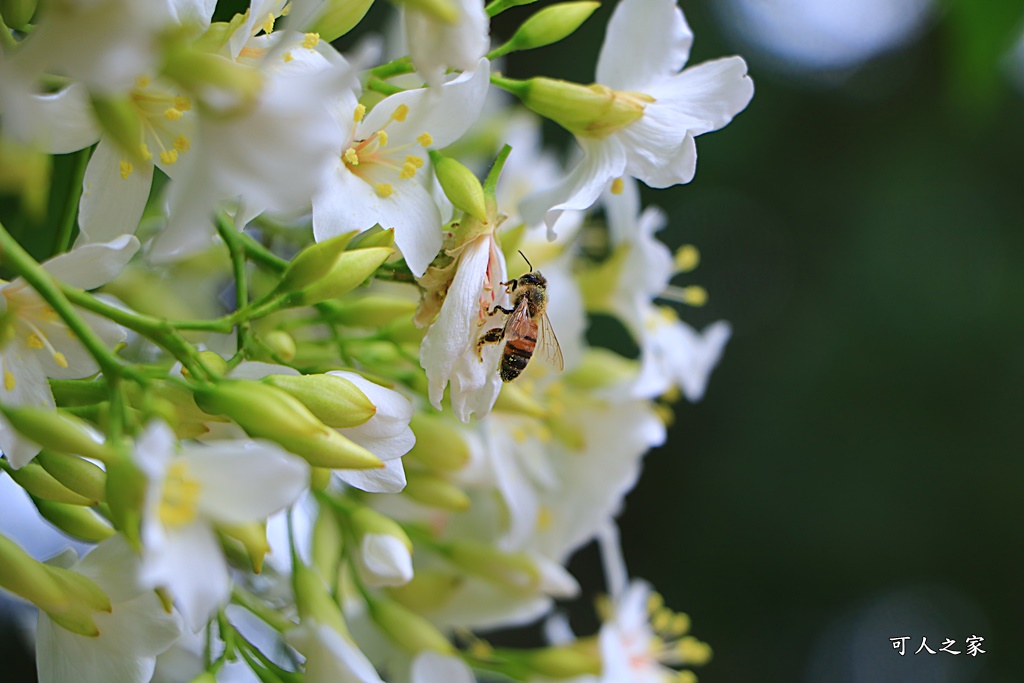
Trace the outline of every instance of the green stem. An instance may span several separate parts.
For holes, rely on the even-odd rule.
[[[366,88],[373,91],[378,92],[387,96],[403,92],[406,90],[376,78],[370,78],[367,83]]]
[[[0,18],[0,45],[5,49],[12,50],[18,47],[18,42],[14,37],[9,27]]]
[[[231,601],[243,607],[266,623],[278,632],[283,633],[295,627],[295,623],[266,604],[250,592],[236,585],[232,588]]]
[[[403,57],[369,70],[367,74],[371,77],[383,80],[399,75],[413,73],[415,69],[409,57]]]
[[[70,246],[72,234],[79,214],[80,201],[83,190],[83,180],[90,156],[90,148],[85,148],[76,153],[72,173],[70,184],[63,211],[63,219],[58,230],[51,254],[56,255],[66,252]]]
[[[246,249],[240,238],[240,234],[235,225],[230,223],[222,214],[217,220],[217,229],[228,248],[232,262],[235,285],[235,295],[236,311],[245,310],[249,304],[246,274]],[[241,351],[248,348],[251,340],[251,328],[248,321],[240,321],[237,327],[237,349]]]
[[[277,272],[283,272],[287,267],[289,262],[273,253],[263,245],[246,233],[236,233],[241,244],[250,258],[255,262]]]
[[[0,250],[5,260],[9,262],[17,273],[45,300],[64,321],[93,357],[109,381],[116,377],[135,374],[132,369],[124,365],[106,345],[104,341],[89,327],[74,309],[56,281],[32,258],[0,223]]]

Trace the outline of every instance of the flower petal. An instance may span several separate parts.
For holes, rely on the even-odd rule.
[[[348,485],[364,491],[376,493],[399,493],[405,488],[407,482],[403,464],[401,458],[395,458],[390,460],[384,460],[383,467],[357,470],[358,469],[334,470],[338,477]]]
[[[706,62],[689,68],[667,80],[660,82],[647,93],[657,100],[646,108],[645,115],[663,116],[668,121],[672,121],[677,129],[685,129],[695,136],[722,128],[749,104],[754,94],[753,80],[749,77],[746,62],[740,57],[734,56]]]
[[[410,55],[417,70],[432,87],[441,83],[446,67],[468,71],[483,57],[489,46],[488,32],[489,22],[482,3],[477,0],[455,0],[453,4],[459,16],[453,23],[444,22],[429,14],[408,6],[403,13],[405,33]]]
[[[285,638],[288,643],[306,657],[306,679],[310,683],[333,683],[342,681],[354,683],[383,683],[372,664],[356,645],[328,626],[311,621],[285,633]]]
[[[693,36],[681,11],[674,0],[620,0],[609,21],[596,68],[596,82],[614,89],[646,92],[646,86],[650,83],[678,73],[688,59]]]
[[[39,126],[48,154],[64,154],[80,150],[93,144],[100,139],[100,131],[93,119],[86,87],[80,83],[73,84],[54,93],[32,96],[35,104],[33,114],[38,118],[34,123]]]
[[[104,242],[125,234],[133,234],[137,229],[149,196],[153,174],[153,164],[141,161],[126,177],[122,176],[121,166],[123,154],[114,143],[105,138],[98,144],[91,157],[84,176],[79,218],[81,231],[76,243]]]
[[[411,683],[434,683],[443,681],[445,683],[475,683],[475,678],[467,665],[460,658],[426,650],[418,654],[413,661],[411,669]]]
[[[413,578],[413,570],[410,552],[401,539],[391,535],[368,533],[363,537],[359,547],[361,560],[357,565],[360,576],[367,585],[375,587],[404,585]]]
[[[19,344],[9,344],[0,355],[1,372],[0,383],[0,403],[7,405],[21,405],[51,408],[55,406],[54,400],[49,384],[35,353]],[[41,449],[39,445],[22,436],[12,428],[4,417],[0,414],[0,447],[13,468],[17,469],[24,466],[36,456]]]
[[[72,286],[87,290],[94,289],[111,281],[119,274],[139,249],[139,240],[130,234],[121,234],[108,242],[83,245],[69,252],[57,256],[42,264],[43,268],[56,278]]]

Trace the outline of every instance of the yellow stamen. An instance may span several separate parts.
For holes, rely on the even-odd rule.
[[[417,167],[410,163],[404,163],[399,175],[400,179],[408,179],[414,177],[417,171]]]
[[[42,340],[38,335],[34,333],[30,333],[26,339],[27,346],[32,349],[41,349],[46,348]]]
[[[314,32],[306,33],[304,39],[301,46],[307,49],[312,49],[317,46],[320,40],[319,34]]]
[[[153,156],[148,147],[145,143],[140,143],[139,150],[141,158],[146,161],[151,160]]]
[[[188,138],[183,134],[174,140],[174,148],[178,151],[182,153],[186,152],[190,150],[190,142]]]
[[[162,163],[166,165],[173,165],[178,159],[178,153],[176,149],[160,152],[160,158]]]
[[[53,357],[54,361],[62,368],[68,368],[69,366],[68,362],[64,354],[60,352],[54,352]]]
[[[379,183],[374,186],[374,188],[378,196],[385,198],[389,197],[393,192],[393,188],[391,184],[385,183]]]
[[[345,163],[350,165],[355,166],[359,164],[359,158],[357,153],[354,148],[350,147],[343,153],[342,157]]]
[[[383,147],[387,146],[388,142],[388,135],[385,130],[381,130],[377,132],[377,136],[380,146]]]
[[[677,613],[674,616],[669,629],[670,634],[674,637],[678,637],[689,631],[691,623],[690,617],[684,613]]]
[[[545,505],[541,505],[538,511],[537,522],[537,531],[545,531],[551,527],[553,520],[553,515],[549,507]]]
[[[620,177],[613,179],[611,186],[611,193],[615,195],[619,195],[623,193],[624,187],[624,180]]]
[[[197,516],[197,502],[202,489],[201,484],[189,475],[187,464],[183,461],[179,460],[171,463],[167,470],[158,512],[160,520],[167,526],[183,526],[195,520]]]
[[[649,614],[652,614],[663,607],[664,603],[663,598],[659,593],[653,592],[648,596],[646,608]]]
[[[697,307],[703,306],[707,302],[708,296],[706,289],[697,285],[692,285],[683,288],[683,298],[685,303]]]
[[[5,390],[9,392],[14,390],[16,385],[16,379],[14,375],[11,371],[7,370],[4,373],[4,386]]]
[[[164,113],[164,117],[169,120],[174,121],[180,119],[182,115],[181,111],[175,108],[167,108]]]
[[[698,683],[698,679],[695,673],[689,670],[677,671],[675,678],[675,683]]]
[[[409,111],[409,107],[405,104],[401,104],[393,113],[391,116],[392,119],[401,122],[405,120],[407,116]]]
[[[421,168],[424,164],[424,160],[420,157],[415,155],[407,155],[405,159],[405,163],[413,165],[417,168]]]
[[[191,102],[189,98],[184,96],[176,96],[174,99],[174,104],[175,108],[183,112],[191,110]]]
[[[135,78],[135,86],[141,89],[147,87],[151,83],[151,79],[145,75],[141,75]]]
[[[711,647],[706,643],[702,642],[691,636],[686,636],[678,641],[676,645],[676,650],[683,663],[694,665],[700,665],[704,664],[710,660],[712,655]]]
[[[122,179],[126,179],[130,176],[133,171],[133,164],[126,160],[120,160],[120,175]]]
[[[282,58],[285,63],[289,63],[295,59],[290,51],[285,51],[282,56]]]
[[[267,34],[271,34],[273,30],[274,26],[275,18],[272,13],[268,13],[267,17],[260,27]]]
[[[694,245],[687,244],[680,247],[676,252],[674,256],[674,263],[677,272],[683,273],[692,271],[697,267],[700,261],[700,255],[698,250]]]
[[[425,132],[416,138],[419,143],[424,147],[430,146],[433,142],[432,136],[429,133]]]
[[[354,111],[353,120],[357,123],[361,122],[365,115],[366,109],[365,104],[357,104]]]

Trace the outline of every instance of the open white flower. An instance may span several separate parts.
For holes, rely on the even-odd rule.
[[[445,388],[451,382],[450,399],[454,411],[460,420],[468,422],[472,414],[483,415],[490,411],[501,389],[501,379],[496,369],[501,352],[500,345],[490,344],[482,348],[482,361],[477,354],[477,340],[493,321],[489,314],[495,305],[508,306],[506,290],[499,284],[507,279],[505,259],[491,231],[466,243],[453,266],[456,270],[438,315],[425,336],[421,346],[420,361],[427,373],[429,400],[440,410]]]
[[[325,167],[320,190],[313,198],[313,227],[316,240],[321,241],[349,231],[366,229],[378,224],[385,228],[394,228],[396,243],[414,275],[421,276],[442,246],[441,214],[421,180],[420,170],[427,162],[427,148],[442,148],[458,140],[475,121],[482,107],[489,83],[489,62],[483,58],[474,67],[437,89],[415,89],[391,95],[380,102],[368,113],[357,101],[357,92],[348,92],[333,107],[338,123],[347,130],[342,143],[333,148],[333,163]]]
[[[93,617],[99,632],[98,636],[90,637],[70,632],[53,622],[45,612],[39,611],[36,640],[36,662],[40,683],[147,683],[153,674],[156,657],[174,644],[181,633],[180,619],[175,614],[167,612],[154,592],[143,586],[140,580],[140,560],[121,536],[114,536],[99,545],[86,556],[68,567],[91,580],[108,595],[113,609],[108,613],[96,613]],[[74,551],[68,551],[68,560],[74,560]]]
[[[410,683],[474,683],[476,679],[467,665],[461,658],[450,655],[445,655],[429,650],[424,650],[416,656],[411,665]]]
[[[625,175],[636,177],[652,187],[662,188],[691,181],[696,167],[695,136],[722,128],[750,102],[754,89],[743,58],[729,57],[681,70],[688,58],[693,36],[675,0],[620,0],[609,22],[597,65],[596,81],[641,113],[635,120],[587,135],[576,133],[584,157],[563,181],[525,201],[522,211],[529,222],[538,222],[543,217],[550,229],[564,209],[589,209],[609,182]]]
[[[149,425],[136,444],[136,460],[149,480],[142,524],[144,580],[151,586],[168,588],[193,631],[200,629],[230,594],[230,579],[227,563],[213,528],[215,523],[238,524],[259,521],[295,502],[308,484],[309,468],[303,461],[272,444],[261,441],[228,441],[184,448],[175,454],[176,439],[170,428],[158,421]]]
[[[89,376],[99,370],[95,360],[58,315],[21,277],[9,282],[0,282],[0,403],[8,405],[23,405],[52,408],[55,404],[47,378],[74,379]],[[134,236],[124,235],[110,243],[90,245],[56,257],[42,264],[43,268],[59,281],[84,289],[94,289],[114,278],[138,250],[139,242]],[[14,468],[22,467],[39,452],[40,447],[17,434],[0,415],[0,447]],[[124,330],[110,320],[79,311],[80,315],[110,348],[126,337]]]
[[[329,626],[312,620],[307,620],[300,626],[286,633],[286,641],[306,658],[305,665],[305,680],[311,683],[338,683],[342,681],[354,683],[383,683],[372,664],[351,639],[339,633]]]
[[[454,21],[446,22],[430,13],[419,10],[409,4],[403,6],[404,28],[410,56],[417,70],[432,87],[440,85],[446,69],[451,68],[466,71],[474,69],[479,60],[484,57],[489,47],[489,21],[481,0],[455,0],[451,4],[457,13]]]

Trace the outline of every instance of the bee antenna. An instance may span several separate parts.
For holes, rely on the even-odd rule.
[[[518,252],[523,258],[527,263],[530,268],[531,272],[532,271],[534,270],[532,265],[525,255],[521,250],[518,250]]]

